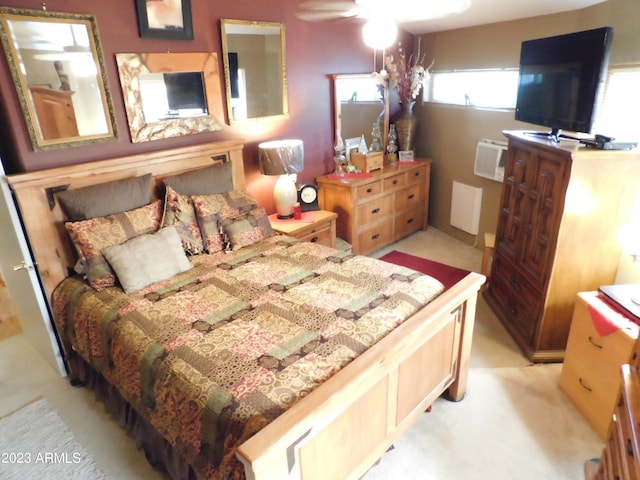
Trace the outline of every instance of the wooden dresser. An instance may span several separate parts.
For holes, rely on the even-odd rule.
[[[608,440],[611,418],[618,401],[618,394],[621,382],[620,375],[620,367],[632,360],[634,344],[638,336],[638,325],[625,317],[599,297],[596,291],[579,293],[577,297],[559,385],[561,389],[580,411],[603,441]],[[595,323],[598,319],[593,315],[602,315],[602,321],[613,321],[621,328],[608,330],[601,335]]]
[[[629,219],[640,182],[640,151],[607,151],[588,148],[570,140],[557,143],[520,132],[504,132],[509,141],[496,235],[490,283],[484,293],[487,301],[526,356],[533,362],[555,362],[563,359],[577,292],[597,290],[599,286],[613,283],[621,252],[620,229]]]
[[[431,159],[419,159],[409,164],[385,165],[383,169],[366,176],[343,178],[328,175],[317,178],[319,186],[319,200],[321,208],[337,213],[337,235],[351,244],[353,253],[358,254],[366,254],[381,248],[420,229],[425,230],[427,226]]]
[[[640,341],[636,341],[631,362],[622,366],[617,373],[621,381],[621,388],[617,396],[617,405],[614,413],[611,418],[610,434],[602,452],[599,461],[588,460],[585,464],[585,479],[590,480],[635,480],[640,479],[640,440],[638,428],[640,424]]]

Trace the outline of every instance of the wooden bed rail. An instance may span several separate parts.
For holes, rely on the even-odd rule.
[[[468,365],[478,292],[485,279],[481,274],[470,274],[379,342],[360,356],[297,404],[240,446],[237,457],[244,463],[247,479],[280,478],[284,479],[303,478],[360,478],[384,453],[389,446],[448,388],[448,398],[457,401],[462,399],[466,391]]]

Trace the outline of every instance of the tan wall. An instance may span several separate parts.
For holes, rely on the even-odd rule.
[[[579,11],[424,35],[420,39],[423,51],[436,60],[435,70],[473,68],[518,67],[521,41],[537,38],[610,25],[614,27],[614,38],[611,55],[611,64],[640,62],[640,11],[637,0],[610,0],[602,4]],[[483,232],[496,232],[501,184],[474,175],[473,170],[476,144],[482,138],[505,139],[500,132],[511,129],[537,129],[533,125],[514,121],[514,111],[500,112],[431,104],[416,106],[420,122],[416,145],[418,155],[433,158],[431,185],[429,224],[473,245],[475,237],[449,225],[452,181],[455,180],[484,189],[480,223],[478,249],[483,246]]]

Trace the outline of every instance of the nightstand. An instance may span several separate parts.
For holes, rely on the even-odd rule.
[[[323,210],[303,212],[301,219],[278,219],[276,214],[269,215],[269,220],[275,232],[297,238],[301,240],[317,243],[334,248],[336,248],[336,223],[337,215],[336,213]]]
[[[598,292],[583,292],[578,294],[574,309],[559,386],[605,442],[609,437],[611,419],[617,404],[621,383],[620,366],[631,362],[634,344],[638,336],[639,327],[598,296]],[[614,322],[613,327],[603,330],[605,323]],[[601,325],[599,330],[595,322]]]

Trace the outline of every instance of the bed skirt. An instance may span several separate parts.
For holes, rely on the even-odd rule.
[[[107,411],[132,438],[136,441],[138,448],[142,450],[151,466],[157,470],[167,474],[174,480],[200,480],[201,478],[190,465],[156,429],[144,418],[135,411],[131,406],[120,394],[117,389],[86,363],[82,360],[86,385],[93,390],[97,398],[105,407]],[[244,478],[244,473],[239,477]]]

